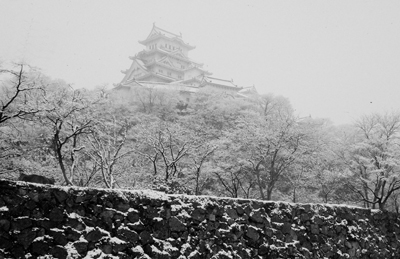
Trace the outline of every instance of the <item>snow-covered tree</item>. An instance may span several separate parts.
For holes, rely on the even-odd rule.
[[[356,124],[357,133],[355,141],[350,147],[348,155],[348,159],[350,167],[355,176],[356,182],[348,182],[351,187],[361,198],[368,208],[371,204],[373,208],[384,209],[388,200],[394,192],[400,189],[400,113],[387,113],[385,114],[375,114],[362,117]]]

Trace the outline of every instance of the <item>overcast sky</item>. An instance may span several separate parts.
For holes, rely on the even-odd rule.
[[[120,71],[128,68],[132,62],[127,58],[142,50],[143,46],[137,42],[148,37],[154,21],[158,27],[177,33],[182,33],[184,41],[197,47],[188,54],[191,58],[204,64],[204,68],[217,77],[229,79],[242,86],[255,86],[260,93],[271,93],[288,97],[299,116],[330,118],[335,124],[350,123],[363,114],[395,110],[400,110],[400,1],[269,1],[265,0],[255,1],[212,0],[192,1],[98,1],[28,1],[0,0],[0,60],[22,62],[38,67],[46,74],[54,78],[61,78],[77,87],[93,88],[97,85],[119,83],[124,76]]]

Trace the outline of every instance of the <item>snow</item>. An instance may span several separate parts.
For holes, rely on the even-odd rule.
[[[348,233],[357,232],[358,228],[354,226],[350,226],[346,227],[348,228]]]
[[[132,247],[132,251],[136,253],[144,254],[144,251],[142,247],[141,246],[137,246],[133,248]]]
[[[110,233],[106,230],[99,227],[96,227],[100,232],[108,236],[110,236]]]
[[[129,208],[128,210],[128,214],[129,212],[133,212],[139,214],[139,211],[133,208]]]
[[[116,237],[111,237],[109,240],[110,243],[115,244],[126,244],[126,242]]]
[[[176,194],[165,194],[167,193],[151,190],[140,190],[118,189],[94,188],[89,187],[67,186],[52,185],[47,188],[57,189],[61,191],[70,192],[74,190],[79,191],[87,191],[91,190],[100,191],[111,194],[113,194],[125,200],[131,195],[139,197],[146,197],[150,199],[163,200],[177,199],[178,200],[189,200],[190,203],[194,202],[199,203],[204,209],[207,204],[212,205],[216,200],[239,201],[247,201],[251,202],[253,201],[258,203],[269,204],[273,203],[276,204],[276,210],[282,210],[282,206],[289,210],[300,207],[305,206],[311,207],[315,211],[321,210],[326,210],[326,207],[335,208],[341,207],[353,209],[354,208],[361,210],[367,210],[373,213],[380,213],[380,209],[370,209],[352,205],[344,204],[324,204],[302,203],[295,203],[279,201],[267,201],[251,199],[224,197],[218,197],[206,195],[200,196]],[[30,184],[41,186],[44,185],[17,181],[15,185],[26,186]],[[181,204],[185,207],[189,204]]]
[[[47,240],[45,239],[50,240],[51,240],[54,238],[48,235],[43,235],[45,236],[40,236],[35,238],[33,241],[34,242]]]
[[[175,247],[170,243],[172,241],[165,241],[160,239],[154,238],[154,241],[158,244],[162,244],[163,249],[168,252],[175,251],[179,251],[179,249]],[[173,242],[173,239],[172,240]]]
[[[125,190],[121,189],[125,192],[129,193],[142,197],[144,196],[151,199],[162,200],[168,200],[168,195],[162,192],[155,191],[151,190]]]
[[[72,191],[89,191],[91,190],[104,192],[110,194],[112,194],[125,200],[127,199],[126,194],[130,194],[141,197],[145,196],[151,199],[167,200],[169,195],[165,194],[166,193],[150,190],[139,190],[117,189],[96,188],[88,187],[71,186],[51,185],[46,185],[47,188],[49,188],[69,193]],[[41,187],[45,185],[41,184],[33,183],[21,181],[17,181],[14,183],[18,186],[22,186],[35,185]]]
[[[220,255],[224,255],[230,257],[232,256],[230,252],[229,254],[227,251],[222,250],[220,251],[216,254],[217,256]]]
[[[78,241],[79,242],[88,243],[88,241],[84,238],[85,237],[81,235]]]
[[[50,230],[54,232],[64,232],[64,230],[57,228],[51,228]]]
[[[71,213],[67,215],[69,218],[75,219],[79,219],[82,217],[80,215],[74,212]]]
[[[0,208],[0,212],[2,212],[9,211],[8,207],[4,206],[3,206],[1,207]]]
[[[112,211],[116,213],[114,214],[119,214],[124,216],[125,218],[128,214],[129,213],[125,213],[120,211],[113,208],[105,208],[104,211]]]
[[[159,217],[154,217],[153,220],[154,221],[158,222],[162,222],[163,220],[163,218]]]
[[[163,256],[169,256],[168,252],[159,250],[156,246],[152,245],[151,244],[151,249],[153,253],[154,253],[158,256],[162,257]]]
[[[95,230],[95,227],[86,226],[85,231],[87,233],[91,232],[91,231]]]
[[[182,210],[177,216],[179,217],[190,218],[191,217],[186,210]]]
[[[15,219],[26,219],[30,217],[27,216],[22,216],[14,218]]]
[[[65,247],[68,253],[68,258],[80,258],[80,257],[79,253],[78,253],[73,245],[73,243],[68,243]]]
[[[116,259],[120,258],[118,256],[114,256],[109,254],[104,254],[100,249],[96,248],[96,249],[89,251],[85,257],[82,259],[90,259],[94,258],[101,259]]]
[[[196,251],[191,252],[188,257],[188,259],[195,258],[199,258],[199,255],[201,255],[198,251],[194,250]]]
[[[144,225],[142,221],[139,219],[137,222],[133,223],[128,223],[128,226],[137,226]]]
[[[120,225],[118,229],[121,229],[130,230],[127,226],[123,225],[121,225],[121,227]]]
[[[191,246],[187,243],[186,243],[182,245],[181,248],[181,254],[185,254],[185,251],[188,250],[190,251],[191,250]]]

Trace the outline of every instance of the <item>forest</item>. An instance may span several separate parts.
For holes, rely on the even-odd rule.
[[[299,203],[334,203],[399,212],[400,178],[400,112],[394,111],[378,114],[367,114],[357,119],[350,125],[335,126],[329,120],[298,116],[287,98],[271,94],[251,96],[244,98],[222,92],[202,91],[192,94],[149,88],[134,88],[127,90],[108,90],[102,86],[91,90],[74,88],[66,82],[49,78],[37,69],[23,64],[16,64],[11,67],[0,64],[0,178],[16,180],[20,174],[36,174],[55,178],[56,184],[89,187],[134,189],[149,189],[177,194],[208,195],[250,199],[275,200]]]

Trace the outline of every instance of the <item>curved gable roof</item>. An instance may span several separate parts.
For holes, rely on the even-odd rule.
[[[146,39],[142,41],[138,41],[140,42],[138,43],[145,44],[150,41],[157,38],[158,37],[164,37],[171,40],[177,41],[182,45],[189,49],[194,49],[195,47],[190,45],[182,40],[182,36],[180,33],[180,35],[167,31],[156,26],[155,23],[153,23],[153,27],[150,33]]]

